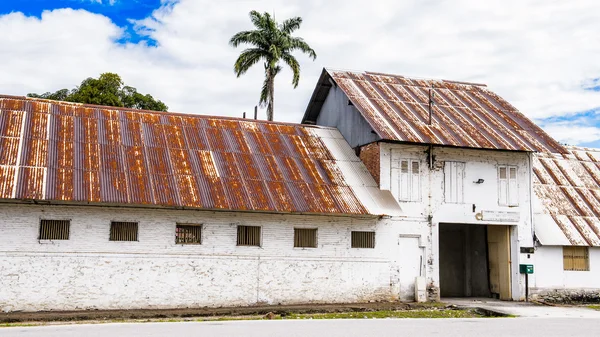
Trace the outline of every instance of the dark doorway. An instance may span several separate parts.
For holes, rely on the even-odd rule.
[[[486,226],[480,225],[446,224],[444,223],[439,225],[439,243],[440,291],[442,297],[491,297],[489,275]]]

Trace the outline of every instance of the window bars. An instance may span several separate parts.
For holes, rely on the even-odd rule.
[[[110,230],[110,234],[109,241],[138,241],[138,222],[111,222]]]
[[[589,251],[588,247],[580,246],[563,246],[563,269],[567,271],[589,271]]]
[[[301,248],[317,248],[317,229],[303,228],[294,228],[294,247]]]
[[[188,224],[185,225],[181,224],[176,224],[176,233],[175,240],[176,244],[202,244],[202,225],[198,225]]]
[[[261,226],[241,226],[241,225],[237,227],[237,246],[261,246]]]
[[[369,231],[351,231],[351,248],[375,248],[375,232]]]
[[[70,232],[70,220],[40,220],[39,236],[39,240],[68,240]]]

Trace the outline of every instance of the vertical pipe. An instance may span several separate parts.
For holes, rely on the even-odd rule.
[[[529,287],[528,284],[528,275],[526,272],[525,277],[525,290],[526,298],[526,302],[528,302]]]
[[[246,112],[243,112],[243,119],[247,118],[246,117]]]
[[[257,110],[258,108],[256,105],[254,108],[254,118],[256,121],[258,112]]]
[[[434,96],[433,87],[433,83],[429,91],[429,119],[428,124],[431,125],[432,123],[432,112],[434,101]]]

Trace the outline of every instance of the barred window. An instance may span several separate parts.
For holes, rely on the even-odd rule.
[[[109,241],[138,241],[138,222],[111,222],[110,232],[110,236]]]
[[[241,225],[237,227],[237,246],[261,246],[261,226],[241,226]]]
[[[589,262],[589,247],[571,246],[563,246],[563,269],[567,271],[590,271]]]
[[[39,236],[39,240],[69,240],[70,224],[70,220],[40,220]]]
[[[301,228],[294,228],[294,247],[313,248],[317,248],[317,229]]]
[[[175,238],[176,244],[202,244],[202,225],[192,224],[176,224],[176,236]]]
[[[375,232],[369,231],[351,231],[351,248],[375,248]]]

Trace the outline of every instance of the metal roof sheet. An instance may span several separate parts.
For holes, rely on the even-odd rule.
[[[534,156],[533,164],[534,178],[533,176],[534,190],[537,197],[539,206],[536,210],[535,219],[535,230],[538,238],[542,244],[551,245],[562,245],[566,242],[572,245],[583,246],[600,246],[600,149],[594,149],[574,147],[565,147],[568,153],[562,155],[558,154],[539,153]]]
[[[562,146],[506,101],[482,85],[439,80],[414,79],[388,74],[365,72],[340,71],[325,69],[305,114],[303,122],[315,121],[329,89],[334,82],[346,95],[381,139],[396,141],[461,147],[560,153],[564,152]]]
[[[280,212],[337,214],[377,214],[365,207],[346,178],[346,168],[341,168],[338,161],[359,161],[336,130],[303,125],[207,116],[145,111],[7,96],[0,96],[0,199],[37,200],[84,203],[165,206],[163,207]],[[362,182],[366,178],[358,176],[354,181]]]

